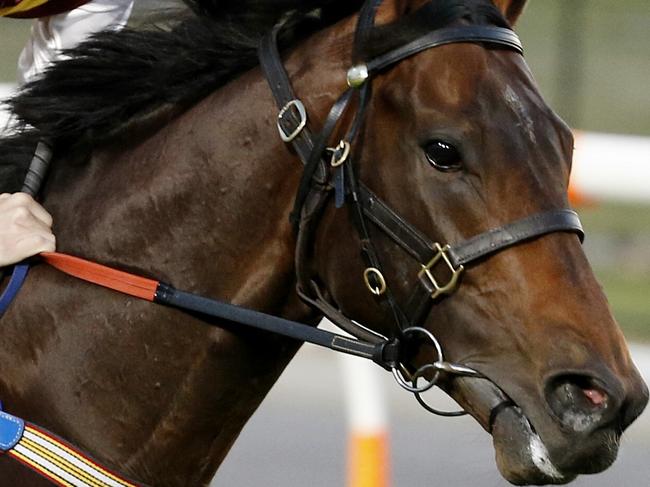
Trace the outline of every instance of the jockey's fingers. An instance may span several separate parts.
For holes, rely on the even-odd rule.
[[[16,193],[9,195],[7,193],[0,195],[0,213],[10,215],[15,221],[22,221],[28,218],[29,214],[50,228],[52,223],[52,218],[50,214],[28,194],[24,193]]]
[[[21,237],[12,242],[6,243],[0,250],[0,267],[16,263],[36,254],[43,252],[51,252],[56,250],[56,240],[54,235],[50,233],[35,232]]]
[[[32,202],[29,208],[31,212],[34,216],[48,227],[48,228],[52,226],[53,220],[52,216],[38,203],[32,199]]]
[[[8,207],[17,206],[27,206],[31,204],[34,200],[29,194],[22,192],[17,192],[12,194],[6,193],[2,194],[2,204]]]
[[[56,238],[52,233],[46,232],[48,233],[36,233],[32,235],[24,237],[17,242],[17,248],[21,251],[27,253],[26,257],[42,252],[54,252],[56,249]]]
[[[30,234],[32,233],[49,234],[53,233],[51,227],[36,217],[30,212],[19,215],[21,216],[14,218],[11,225],[6,228],[5,232],[8,234],[13,234],[17,236]]]

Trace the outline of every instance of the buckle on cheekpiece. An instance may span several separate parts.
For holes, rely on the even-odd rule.
[[[442,294],[450,294],[456,289],[459,277],[465,268],[461,265],[455,268],[448,255],[450,249],[449,245],[442,246],[438,243],[434,243],[434,247],[436,252],[432,259],[426,265],[422,265],[422,270],[418,273],[418,277],[427,290],[431,295],[433,300]],[[442,286],[433,274],[433,270],[440,261],[445,264],[446,269],[449,274],[448,282]]]
[[[304,105],[299,99],[293,99],[286,104],[280,111],[278,114],[277,126],[279,131],[280,136],[285,143],[291,142],[296,138],[306,125],[307,119],[307,113]],[[298,121],[296,127],[289,133],[285,128],[287,125],[294,124],[298,116]],[[286,120],[284,115],[292,115],[292,120]]]
[[[21,439],[24,431],[24,421],[21,419],[1,411],[0,412],[0,452],[6,452],[14,448]]]

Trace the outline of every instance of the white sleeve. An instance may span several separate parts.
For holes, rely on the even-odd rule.
[[[60,50],[71,48],[84,40],[93,33],[108,29],[119,29],[125,26],[130,16],[134,0],[91,0],[90,2],[71,11],[36,20],[32,26],[30,38],[20,55],[18,63],[18,83],[22,84],[31,80],[42,72],[51,62],[62,58]]]

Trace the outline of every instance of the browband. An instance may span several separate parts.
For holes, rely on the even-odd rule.
[[[498,45],[514,50],[523,55],[523,48],[518,37],[512,30],[496,26],[468,25],[467,26],[449,27],[435,30],[404,45],[376,57],[366,63],[368,71],[371,74],[422,51],[447,44],[467,42],[474,43],[484,43]]]

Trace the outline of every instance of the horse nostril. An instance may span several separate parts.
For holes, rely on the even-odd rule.
[[[615,408],[614,402],[604,388],[600,387],[592,378],[584,375],[571,374],[558,376],[549,381],[546,392],[546,397],[551,409],[562,425],[576,432],[586,432],[594,429],[613,419],[611,413]]]
[[[584,389],[583,392],[592,403],[597,406],[605,405],[608,397],[604,392],[594,388]]]

